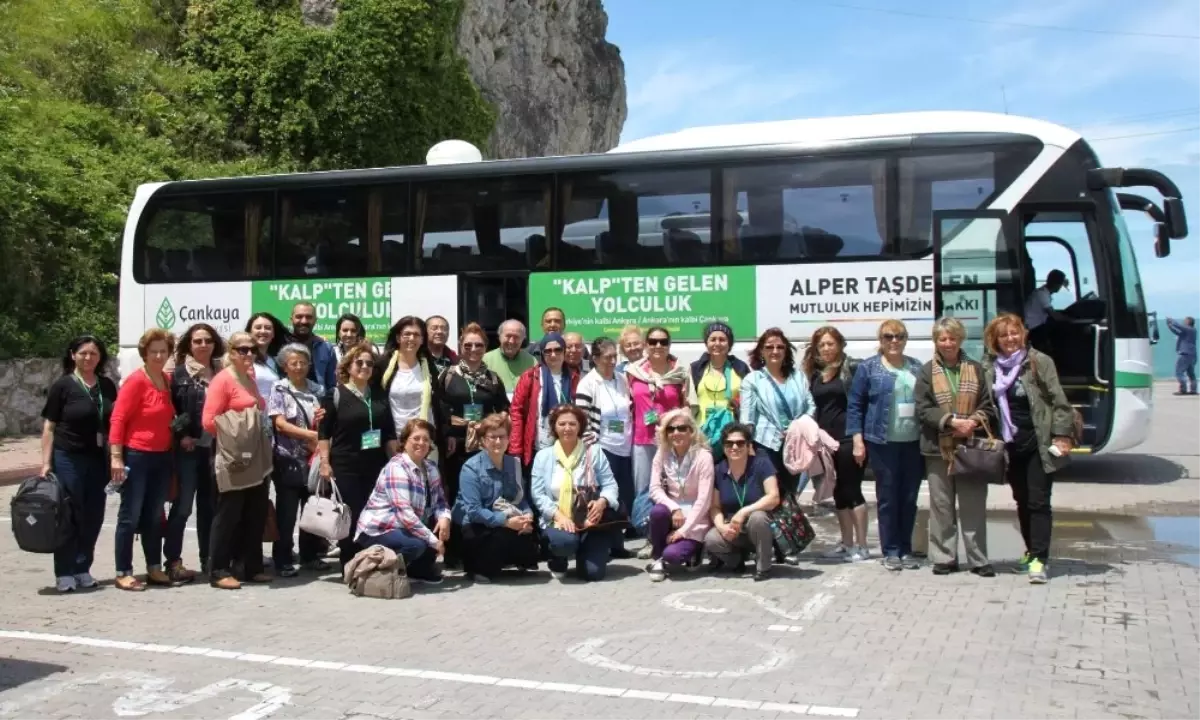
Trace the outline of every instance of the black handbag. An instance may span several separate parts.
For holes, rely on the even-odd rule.
[[[304,461],[289,456],[275,455],[273,459],[273,476],[275,484],[280,487],[303,489],[308,488],[309,465]]]
[[[1005,443],[993,436],[986,422],[982,425],[987,437],[971,437],[955,448],[950,476],[956,479],[971,480],[985,480],[990,484],[1005,484],[1008,458]]]

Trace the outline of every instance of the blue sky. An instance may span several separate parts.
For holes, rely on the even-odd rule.
[[[629,113],[622,135],[623,142],[688,127],[728,123],[918,110],[983,110],[1031,116],[1073,127],[1090,140],[1106,166],[1149,166],[1167,173],[1182,188],[1192,230],[1190,238],[1175,242],[1169,259],[1154,258],[1149,223],[1127,212],[1150,308],[1165,314],[1200,314],[1200,62],[1200,40],[1149,36],[1154,34],[1200,36],[1200,4],[1192,0],[1009,0],[923,0],[919,3],[882,0],[827,2],[820,0],[604,0],[610,18],[608,39],[619,46],[626,66]],[[1036,29],[1029,25],[1067,27],[1075,30]]]

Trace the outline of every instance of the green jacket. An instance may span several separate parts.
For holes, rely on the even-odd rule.
[[[1053,358],[1030,347],[1019,378],[1025,386],[1029,400],[1039,452],[1046,472],[1053,472],[1068,463],[1068,457],[1058,458],[1050,454],[1048,449],[1054,437],[1074,438],[1075,425],[1073,409],[1066,397],[1059,380]],[[988,355],[984,361],[987,388],[991,389],[995,381],[994,356]],[[997,401],[997,416],[999,424],[999,405]]]
[[[914,393],[917,415],[921,427],[920,448],[923,455],[940,457],[939,436],[948,433],[947,424],[953,415],[944,411],[938,404],[933,388],[932,380],[934,359],[923,366],[916,382]],[[990,379],[986,374],[981,364],[963,355],[960,363],[969,364],[975,367],[979,385],[969,416],[981,424],[985,423],[995,436],[999,436],[997,409],[994,405]]]

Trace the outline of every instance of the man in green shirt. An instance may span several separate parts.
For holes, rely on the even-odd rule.
[[[510,398],[522,373],[537,364],[537,360],[529,353],[522,349],[526,335],[525,326],[519,321],[510,319],[500,325],[499,334],[500,347],[485,353],[483,360],[486,367],[496,373],[502,381]]]

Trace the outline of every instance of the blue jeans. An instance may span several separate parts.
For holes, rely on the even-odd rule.
[[[178,481],[178,496],[172,505],[168,516],[163,552],[168,564],[181,560],[186,526],[194,503],[197,517],[196,528],[199,556],[203,566],[208,558],[210,537],[215,507],[215,479],[213,475],[212,448],[198,447],[191,451],[181,450],[175,455]]]
[[[1179,383],[1180,392],[1196,392],[1197,388],[1196,369],[1197,359],[1196,355],[1180,354],[1177,357],[1175,372],[1176,378]]]
[[[421,538],[416,537],[400,529],[396,529],[379,536],[363,535],[357,541],[360,547],[365,548],[378,544],[390,549],[403,556],[407,575],[418,579],[429,578],[435,576],[436,551]]]
[[[918,442],[879,444],[867,442],[869,462],[875,475],[877,510],[881,549],[885,556],[900,557],[912,554],[912,537],[916,521],[918,493],[924,476],[924,459],[920,452]]]
[[[71,540],[55,550],[53,560],[56,577],[72,576],[89,572],[93,563],[95,546],[104,520],[106,499],[105,490],[108,480],[109,473],[105,455],[99,451],[88,453],[71,452],[55,449],[52,455],[52,468],[59,481],[68,494],[74,515],[75,531]]]
[[[140,534],[147,569],[160,568],[162,563],[162,527],[161,516],[169,489],[172,466],[172,452],[145,452],[133,450],[125,450],[125,463],[129,469],[122,487],[115,537],[115,552],[117,575],[133,574],[133,540],[135,534]]]
[[[619,512],[627,518],[632,517],[632,507],[635,497],[632,456],[620,456],[604,449],[604,455],[608,461],[618,487],[619,507]],[[616,531],[613,535],[613,549],[624,549],[623,533]]]
[[[610,529],[600,529],[577,533],[570,533],[553,527],[543,530],[549,545],[551,557],[548,564],[552,572],[566,572],[570,557],[575,557],[577,573],[585,581],[600,581],[604,579],[613,543],[612,537],[617,531]]]

